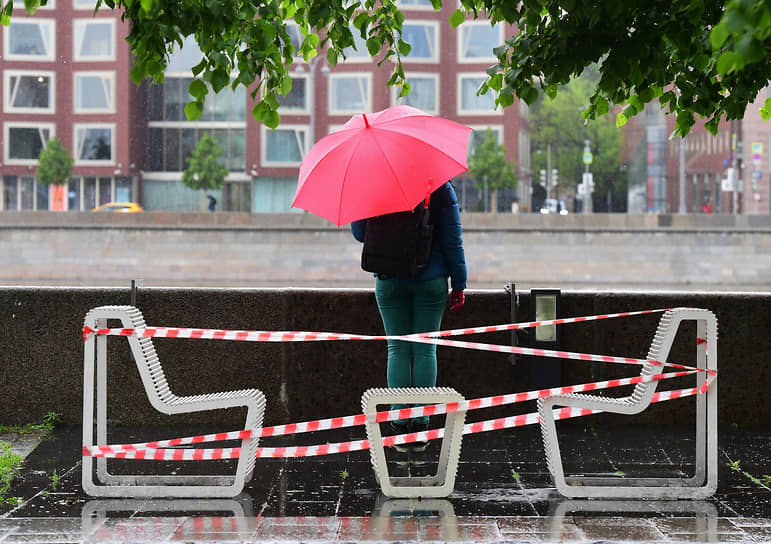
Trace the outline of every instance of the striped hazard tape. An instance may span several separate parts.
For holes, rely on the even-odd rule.
[[[149,451],[160,452],[161,458],[177,460],[226,459],[238,456],[237,448],[216,448],[204,450],[180,449],[162,449],[205,443],[261,437],[272,437],[364,425],[368,421],[365,414],[353,415],[263,428],[258,430],[244,430],[141,443],[115,445],[83,446],[83,456],[129,458],[144,459]],[[443,404],[439,404],[379,412],[375,416],[375,422],[379,423],[392,420],[436,415],[461,411],[469,411],[529,401],[554,395],[606,389],[680,377],[692,374],[697,370],[690,370],[647,376],[641,376],[496,396]],[[320,455],[338,453],[369,448],[357,446],[361,441],[291,448],[258,448],[258,457],[282,457],[284,452],[291,452],[291,456],[301,456],[298,452],[313,451],[307,455]],[[536,413],[465,425],[464,435],[539,422]],[[441,429],[383,437],[384,446],[438,438],[442,436],[436,434]],[[653,403],[695,394],[701,387],[691,389],[660,392],[655,393]],[[572,409],[562,409],[562,418],[597,413],[585,410],[568,416]],[[197,451],[200,457],[191,456],[191,451]],[[510,418],[513,424],[507,423]]]
[[[679,369],[675,372],[625,378],[441,404],[377,412],[376,422],[480,409],[534,400],[554,395],[606,389],[680,377],[704,371],[708,377],[696,388],[661,392],[654,394],[653,403],[706,392],[717,375],[716,371],[672,363],[633,358],[451,340],[445,338],[453,336],[506,331],[543,326],[575,323],[664,312],[669,309],[655,309],[639,311],[438,331],[398,336],[298,331],[247,331],[159,327],[82,329],[84,341],[90,335],[179,338],[267,342],[327,341],[346,340],[386,340],[393,339],[488,351],[620,364],[651,364]],[[364,425],[367,421],[367,415],[348,416],[268,427],[257,430],[244,430],[135,444],[83,446],[83,456],[163,460],[214,460],[239,458],[240,448],[218,448],[198,449],[178,447],[211,442],[286,435]],[[368,440],[331,444],[257,449],[257,457],[293,457],[322,455],[369,449]],[[463,434],[468,434],[533,424],[539,421],[537,412],[465,425]],[[442,438],[443,428],[382,438],[384,446]],[[571,418],[599,412],[565,408],[555,411],[555,419]]]
[[[125,459],[176,461],[239,459],[241,448],[219,448],[197,449],[185,448],[171,449],[148,447],[136,447],[132,445],[120,446],[83,446],[83,456]],[[274,447],[257,447],[256,458],[309,457],[365,450],[370,448],[369,440],[361,440],[306,446]],[[539,423],[540,419],[537,412],[466,424],[463,431],[464,435],[518,427]],[[383,437],[382,442],[385,447],[425,440],[434,440],[444,437],[444,428],[439,428],[426,431]],[[555,419],[566,419],[600,413],[603,411],[565,407],[553,410]],[[698,393],[698,387],[657,393],[652,399],[652,403],[695,395]],[[236,434],[249,431],[237,431]]]
[[[82,331],[84,340],[91,334],[100,335],[163,338],[180,338],[261,342],[296,342],[350,340],[382,340],[393,339],[410,340],[416,338],[453,336],[516,330],[543,326],[568,324],[665,312],[671,309],[667,308],[608,314],[559,319],[544,321],[537,321],[428,332],[401,336],[365,335],[344,333],[297,331],[261,331],[163,327],[127,328],[103,328],[95,329],[85,326]]]

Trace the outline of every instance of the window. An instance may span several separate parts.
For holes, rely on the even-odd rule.
[[[433,8],[431,0],[399,0],[398,4],[400,8],[417,9],[429,9],[433,10]]]
[[[293,75],[292,80],[292,87],[289,93],[283,96],[279,95],[277,96],[281,109],[281,113],[309,113],[309,109],[307,89],[311,78],[307,75]]]
[[[0,182],[0,186],[2,186],[2,200],[0,208],[8,211],[27,210],[47,210],[49,205],[49,189],[47,186],[37,183],[35,178],[31,176],[14,176],[4,176]]]
[[[500,24],[492,25],[488,22],[480,21],[465,21],[458,29],[458,58],[459,62],[495,62],[496,58],[492,50],[503,43],[503,28]]]
[[[354,41],[354,46],[347,47],[342,51],[345,56],[345,62],[358,62],[369,61],[372,59],[367,48],[365,39],[361,37],[360,31],[351,25],[350,29],[353,35]]]
[[[304,38],[298,25],[294,23],[287,23],[286,26],[287,33],[289,34],[294,50],[293,54],[295,58],[300,58],[300,48]]]
[[[24,20],[19,17],[14,19],[4,33],[4,47],[6,60],[49,61],[55,61],[54,21],[46,19]]]
[[[438,74],[411,74],[406,76],[407,83],[412,87],[409,95],[398,98],[399,88],[393,88],[394,102],[398,104],[403,104],[415,107],[429,113],[437,114],[439,107],[438,101],[439,78]]]
[[[45,144],[54,134],[54,124],[50,123],[31,124],[23,123],[12,123],[10,122],[5,124],[5,162],[12,164],[34,164],[38,159],[40,153],[45,146]]]
[[[74,77],[74,111],[77,113],[111,113],[115,111],[114,92],[115,72],[75,72]]]
[[[438,53],[439,49],[438,44],[439,28],[437,22],[404,22],[402,28],[402,39],[406,42],[410,44],[411,48],[410,54],[403,58],[404,61],[438,62]]]
[[[307,148],[308,136],[308,130],[306,126],[286,125],[281,124],[279,128],[272,130],[262,126],[262,154],[261,161],[264,166],[299,166]]]
[[[151,126],[149,130],[148,143],[148,170],[158,172],[179,172],[187,169],[187,159],[192,153],[198,141],[205,132],[210,134],[218,141],[222,154],[219,160],[222,164],[232,171],[245,172],[246,157],[245,152],[245,130],[241,128],[224,128],[218,129],[208,128],[205,124],[196,127],[156,126]]]
[[[114,160],[113,152],[114,146],[114,125],[110,124],[99,125],[95,124],[76,124],[74,127],[75,152],[73,154],[76,162],[103,163],[111,164]]]
[[[519,113],[521,119],[529,121],[530,119],[530,107],[523,99],[518,99]]]
[[[174,44],[174,49],[169,57],[165,74],[192,74],[192,68],[202,60],[202,54],[198,45],[193,36],[188,36],[183,38],[183,46],[177,49],[177,44]]]
[[[473,114],[492,115],[501,114],[501,112],[495,110],[495,105],[494,96],[492,90],[483,95],[477,95],[477,90],[485,80],[485,76],[480,75],[458,74],[458,87],[460,92],[458,92],[458,114]]]
[[[79,10],[89,10],[93,12],[96,6],[96,0],[73,0],[73,5],[74,9]]]
[[[329,109],[331,114],[354,113],[360,113],[370,111],[371,107],[371,75],[367,74],[330,74],[330,84]]]
[[[148,89],[148,117],[150,121],[178,121],[188,123],[184,110],[185,106],[192,98],[188,91],[192,77],[167,77],[162,83],[151,85]],[[242,86],[238,86],[235,91],[228,87],[215,94],[210,90],[206,97],[202,114],[197,122],[210,121],[245,121],[246,115],[246,89]]]
[[[517,165],[520,171],[531,171],[531,145],[530,132],[520,128],[518,142],[518,163]]]
[[[491,130],[495,138],[496,143],[499,145],[503,143],[503,127],[499,125],[493,125],[491,126],[472,126],[472,131],[470,135],[468,150],[469,156],[473,155],[477,147],[483,143],[486,137],[487,131],[489,128]]]
[[[73,57],[75,61],[95,61],[114,60],[115,56],[114,46],[115,40],[115,21],[112,19],[99,19],[77,20],[74,21],[74,48]]]
[[[30,113],[53,113],[55,109],[54,101],[55,93],[55,74],[51,72],[21,71],[5,70],[4,75],[4,82],[5,96],[4,107],[6,112]]]

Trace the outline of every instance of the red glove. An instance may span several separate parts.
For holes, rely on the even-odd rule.
[[[464,305],[465,301],[465,295],[463,290],[457,290],[453,289],[450,294],[450,305],[449,310],[454,313],[460,309]]]

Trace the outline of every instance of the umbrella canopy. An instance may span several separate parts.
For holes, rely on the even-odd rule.
[[[325,218],[339,226],[358,219],[412,209],[431,192],[456,175],[468,170],[467,155],[470,127],[442,118],[433,116],[411,106],[397,105],[375,113],[355,115],[339,130],[319,140],[310,150],[300,165],[298,184],[292,207],[301,208]]]

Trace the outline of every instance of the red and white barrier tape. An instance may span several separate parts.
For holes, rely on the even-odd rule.
[[[705,392],[716,377],[716,371],[651,360],[542,349],[449,340],[441,337],[504,331],[542,326],[574,323],[663,312],[669,309],[658,309],[630,312],[448,330],[397,336],[297,331],[246,331],[158,327],[106,329],[83,328],[84,341],[91,334],[99,335],[274,342],[347,340],[386,340],[393,339],[496,352],[622,364],[652,364],[677,368],[682,371],[645,377],[641,376],[476,399],[460,402],[409,408],[376,413],[378,422],[485,408],[526,401],[554,395],[604,389],[683,376],[698,372],[707,372],[708,378],[699,386],[692,389],[656,393],[652,403]],[[240,440],[253,437],[253,430],[236,431],[136,444],[83,446],[83,456],[165,460],[231,459],[240,456],[240,448],[180,449],[163,448],[229,440]],[[262,428],[256,436],[263,437],[333,429],[366,424],[367,415],[349,416]],[[369,448],[368,441],[362,441],[284,448],[259,448],[257,457],[309,456],[354,451]],[[538,415],[533,413],[466,425],[464,434],[531,424],[538,421]],[[384,446],[442,437],[443,429],[382,438]],[[572,409],[561,409],[559,419],[595,413],[591,410],[580,410],[574,414]]]
[[[175,449],[146,448],[124,449],[108,446],[83,446],[83,456],[129,459],[180,461],[237,459],[240,455],[241,448]],[[365,450],[371,448],[367,439],[354,441],[306,446],[282,447],[257,447],[256,458],[309,457]],[[537,412],[472,423],[464,425],[464,435],[529,425],[541,422]],[[440,428],[426,431],[383,437],[383,447],[425,440],[435,440],[443,437],[445,429]],[[652,399],[652,403],[695,395],[698,393],[698,387],[657,393]],[[555,419],[565,419],[599,413],[602,411],[565,407],[554,411]]]
[[[429,405],[375,413],[375,421],[379,423],[391,420],[436,415],[461,411],[468,411],[530,401],[554,395],[606,389],[685,376],[697,372],[693,370],[653,375],[646,377],[641,376],[519,393],[482,398],[444,404]],[[122,454],[146,450],[158,450],[163,448],[231,440],[241,440],[256,437],[271,437],[364,425],[368,419],[364,413],[354,416],[348,416],[263,428],[258,431],[244,430],[141,443],[84,447],[84,454],[96,456]],[[655,398],[663,400],[678,398],[683,395],[674,396],[672,391],[656,393]],[[384,444],[388,446],[390,437],[385,437]],[[220,448],[215,451],[225,451]],[[469,432],[482,432],[474,430]]]
[[[399,340],[503,353],[528,355],[610,363],[643,365],[648,363],[682,369],[705,371],[714,376],[714,371],[670,363],[642,359],[523,347],[451,340],[447,340],[442,337],[504,331],[543,326],[574,323],[663,312],[670,309],[657,309],[620,313],[530,322],[447,330],[396,336],[300,331],[250,331],[157,327],[133,328],[102,328],[94,330],[88,327],[83,328],[84,341],[90,334],[110,336],[124,336],[162,338],[178,338],[267,342],[292,342],[354,340]]]
[[[99,335],[165,338],[181,338],[265,342],[324,341],[345,340],[382,340],[390,337],[379,335],[365,335],[341,333],[298,331],[257,331],[164,327],[126,328],[106,328],[92,329],[86,326],[83,330],[84,341],[91,334]],[[487,326],[420,333],[391,338],[408,339],[414,337],[441,337],[505,331],[544,326],[566,324],[666,312],[668,308],[589,316]]]

